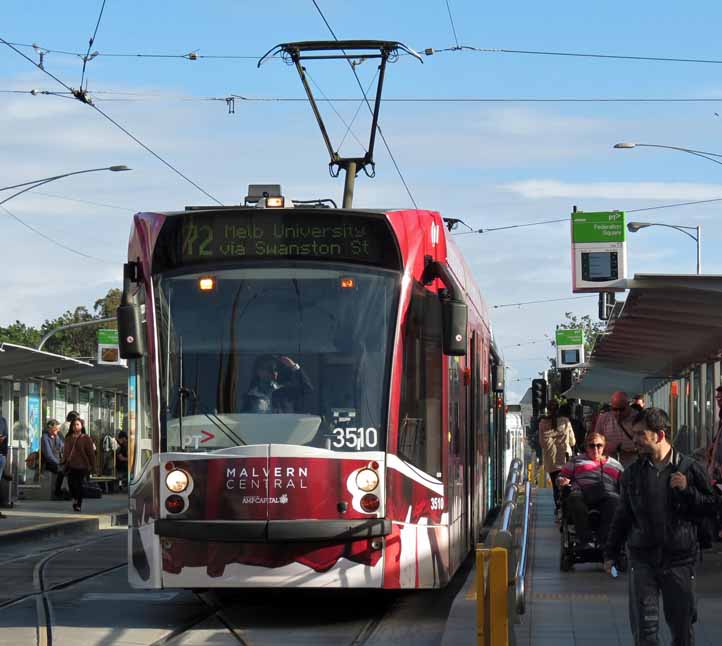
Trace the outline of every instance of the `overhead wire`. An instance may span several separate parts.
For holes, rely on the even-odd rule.
[[[123,207],[115,205],[87,200],[78,198],[74,198],[52,193],[37,190],[33,190],[33,195],[39,195],[47,197],[80,203],[95,206],[119,210],[126,212],[133,212],[135,209],[131,207]]]
[[[87,63],[90,59],[90,51],[94,43],[100,24],[103,14],[106,3],[106,0],[102,0],[102,4],[96,24],[93,34],[89,40],[87,50],[85,55],[83,58],[83,62],[80,85],[81,91],[83,87],[83,82],[85,78],[85,74]]]
[[[387,152],[405,189],[415,209],[418,209],[418,206],[386,139],[381,127],[377,122],[376,128]],[[368,99],[352,61],[347,61],[356,80],[358,86],[362,93],[365,102],[370,113],[373,114],[373,110]],[[317,0],[311,0],[335,41],[339,40],[316,1]]]
[[[596,298],[592,296],[579,296],[577,297],[570,297],[550,299],[545,299],[522,302],[514,303],[493,305],[492,308],[496,309],[500,308],[513,307],[517,307],[526,305],[556,302],[584,299]]]
[[[101,110],[91,101],[83,90],[75,90],[60,79],[42,67],[6,40],[0,37],[0,42],[6,45],[21,56],[27,60],[34,66],[52,78],[71,93],[77,99],[96,110],[101,115],[123,132],[150,154],[205,195],[221,206],[224,204],[196,183],[154,151],[115,120]]]
[[[446,48],[419,48],[418,50],[429,56],[439,53],[454,52],[467,52],[487,54],[511,54],[562,57],[573,57],[609,60],[643,61],[672,63],[709,64],[722,64],[722,59],[683,57],[672,57],[637,55],[626,55],[586,52],[567,52],[551,50],[536,50],[501,48],[490,48],[466,45],[461,45],[455,37],[455,46]],[[199,54],[196,49],[184,54],[131,52],[98,52],[97,56],[102,57],[176,59],[184,59],[194,61],[204,59],[227,60],[248,60],[257,61],[260,55],[238,54],[223,55]],[[84,57],[81,52],[41,47],[38,43],[33,44],[13,42],[12,44],[19,47],[31,48],[49,53],[79,57]],[[456,27],[451,27],[454,32]]]
[[[29,224],[12,212],[5,206],[0,206],[0,209],[8,216],[16,221],[23,226],[52,244],[72,253],[85,258],[107,264],[117,264],[108,260],[87,254],[52,238],[38,229]]]
[[[497,227],[483,229],[474,229],[470,231],[460,232],[455,234],[455,238],[456,236],[476,234],[510,229],[534,226],[551,223],[568,222],[570,218],[561,218],[563,219],[558,219],[535,222]]]
[[[544,98],[522,97],[388,97],[380,99],[382,103],[548,103],[722,103],[722,97],[592,97],[588,98],[578,97],[556,97]],[[90,93],[95,100],[108,101],[105,95],[112,96],[131,97],[125,100],[145,100],[152,99],[182,101],[211,101],[224,102],[231,97],[247,103],[279,102],[296,103],[307,103],[307,97],[259,96],[250,96],[234,93],[227,96],[198,96],[107,90],[95,90]],[[8,90],[0,90],[0,93],[43,95],[63,95],[67,94],[43,90]],[[316,102],[340,103],[345,102],[359,102],[359,98],[347,97],[329,97],[325,95]]]
[[[451,10],[449,3],[449,0],[445,0],[445,2],[453,34],[454,39],[456,46],[456,48],[460,48],[460,46]]]

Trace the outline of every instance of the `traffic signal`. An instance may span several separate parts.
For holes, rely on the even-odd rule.
[[[547,382],[543,379],[534,379],[532,382],[532,404],[534,417],[537,417],[546,408],[547,402]]]
[[[598,316],[600,320],[605,321],[609,320],[612,311],[616,302],[615,292],[599,292],[598,311]]]
[[[560,370],[560,392],[563,393],[570,389],[573,383],[573,370],[569,369]]]

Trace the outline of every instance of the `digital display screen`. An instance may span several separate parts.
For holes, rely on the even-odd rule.
[[[561,350],[562,365],[577,364],[580,362],[580,354],[579,350]]]
[[[215,264],[243,260],[286,259],[324,260],[367,264],[395,269],[401,269],[399,253],[392,231],[383,214],[372,214],[341,212],[333,210],[307,209],[281,210],[240,208],[218,211],[193,211],[167,217],[160,232],[154,252],[153,271],[157,272],[182,266],[209,263]]]
[[[601,279],[612,279],[612,264],[611,253],[607,252],[593,252],[588,254],[589,259],[588,272],[589,278],[590,280]]]

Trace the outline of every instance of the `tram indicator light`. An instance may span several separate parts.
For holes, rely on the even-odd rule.
[[[204,276],[199,279],[199,289],[206,292],[215,290],[215,278],[208,276]]]
[[[352,278],[341,278],[340,283],[341,288],[344,289],[353,289],[355,286],[355,280]]]
[[[265,198],[266,208],[283,208],[285,204],[285,200],[284,197],[278,196],[269,196]]]

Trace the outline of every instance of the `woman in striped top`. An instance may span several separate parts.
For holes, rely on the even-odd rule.
[[[600,545],[604,545],[611,522],[619,500],[620,484],[623,467],[616,459],[604,455],[606,440],[603,434],[592,431],[585,436],[585,453],[577,455],[561,469],[557,482],[560,487],[571,486],[571,491],[566,500],[566,507],[573,520],[578,537],[583,545],[589,547],[592,540],[588,517],[589,509],[597,509],[600,513],[600,521],[598,535]]]

